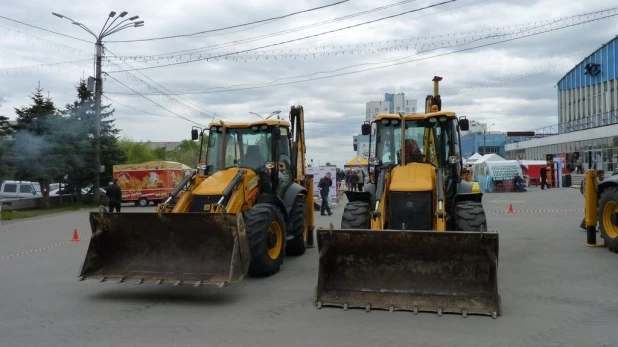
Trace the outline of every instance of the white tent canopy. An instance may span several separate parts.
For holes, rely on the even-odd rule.
[[[485,155],[484,155],[475,162],[475,164],[483,163],[484,162],[498,161],[502,161],[506,160],[497,154],[487,154]]]
[[[464,164],[469,165],[474,163],[482,157],[483,156],[478,153],[474,153],[473,155],[468,158],[464,160]]]
[[[484,155],[472,164],[473,179],[475,179],[479,177],[480,176],[485,176],[486,174],[487,169],[487,165],[482,165],[487,162],[498,161],[502,161],[505,159],[496,154],[487,154],[485,155]]]

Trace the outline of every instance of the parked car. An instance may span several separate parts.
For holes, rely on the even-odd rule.
[[[0,187],[0,197],[5,198],[26,198],[41,197],[40,189],[37,191],[36,187],[38,184],[34,182],[24,181],[3,181]]]

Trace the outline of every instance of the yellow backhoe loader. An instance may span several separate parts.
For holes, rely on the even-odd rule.
[[[586,245],[590,247],[605,246],[614,253],[618,253],[618,175],[611,176],[601,182],[597,181],[597,171],[587,169],[582,187],[582,192],[585,196],[585,221],[587,232],[587,241]],[[596,241],[597,224],[604,243],[598,245]]]
[[[344,309],[352,308],[400,310],[417,312],[458,313],[465,317],[469,314],[489,315],[495,318],[500,314],[500,297],[497,286],[498,246],[498,233],[488,231],[481,192],[474,192],[471,183],[461,179],[460,130],[468,130],[469,122],[465,117],[457,118],[454,112],[442,111],[438,85],[441,78],[436,76],[434,80],[434,94],[427,97],[425,114],[380,114],[371,122],[363,124],[362,133],[369,136],[372,156],[369,167],[374,167],[376,180],[366,185],[365,192],[346,192],[348,201],[344,209],[340,230],[318,228],[319,270],[316,297],[316,306],[338,306]]]
[[[176,188],[165,202],[159,205],[156,213],[107,213],[103,210],[89,214],[92,234],[86,257],[79,275],[80,279],[96,278],[102,281],[110,280],[182,284],[192,284],[197,287],[206,284],[227,285],[242,280],[247,274],[255,276],[269,276],[279,271],[284,255],[304,255],[313,227],[313,176],[306,175],[305,162],[304,111],[302,106],[292,106],[288,119],[266,119],[247,123],[211,122],[208,129],[192,128],[192,139],[204,141],[204,133],[208,133],[205,159]]]

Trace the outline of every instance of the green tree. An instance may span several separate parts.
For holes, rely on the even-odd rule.
[[[195,141],[188,140],[184,140],[171,152],[170,159],[172,161],[179,162],[188,166],[192,168],[196,167],[198,160],[200,147],[199,142]]]
[[[31,97],[32,105],[15,109],[17,116],[17,123],[14,127],[14,141],[10,150],[10,156],[14,166],[16,179],[39,182],[41,188],[44,207],[49,207],[49,184],[66,172],[66,146],[54,133],[54,125],[58,124],[60,117],[53,102],[50,97],[45,97],[40,86]]]
[[[0,180],[8,178],[11,176],[13,165],[9,161],[8,153],[9,149],[9,141],[6,140],[5,137],[11,135],[13,131],[11,126],[9,122],[9,118],[4,116],[0,116]]]
[[[165,161],[170,160],[170,153],[168,152],[166,147],[158,147],[154,149],[153,148],[153,153],[158,160],[160,160]]]
[[[95,111],[94,94],[88,90],[85,80],[81,79],[76,87],[77,99],[73,104],[67,104],[62,114],[64,118],[63,135],[66,140],[73,144],[74,148],[70,154],[71,160],[69,179],[74,186],[81,187],[91,184],[95,180],[96,174],[94,162],[96,146],[95,137]],[[111,119],[115,110],[109,105],[101,105],[100,145],[100,160],[106,171],[100,174],[102,187],[112,180],[113,165],[124,163],[126,159],[126,155],[119,145],[117,137],[120,131],[114,126],[115,119]]]
[[[4,116],[0,116],[0,137],[2,137],[7,136],[12,134],[13,130],[9,122],[9,118]]]
[[[124,153],[126,157],[124,163],[140,163],[159,160],[159,159],[154,152],[148,145],[147,143],[141,142],[135,142],[129,138],[124,138],[119,141],[119,147]]]

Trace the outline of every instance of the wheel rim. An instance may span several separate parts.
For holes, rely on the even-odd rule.
[[[274,260],[278,258],[280,254],[283,241],[283,237],[282,232],[280,225],[276,222],[272,222],[269,226],[268,235],[268,243],[269,241],[268,250],[268,256]]]
[[[618,203],[615,201],[608,201],[605,205],[603,209],[603,213],[602,218],[604,229],[608,237],[614,239],[618,237],[618,227],[612,224],[611,218],[614,213],[618,213]]]

